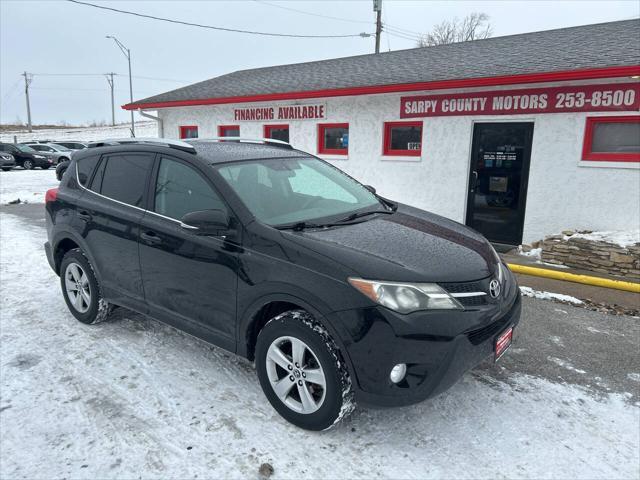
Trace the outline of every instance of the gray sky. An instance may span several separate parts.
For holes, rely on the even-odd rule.
[[[371,53],[374,47],[374,38],[322,39],[283,39],[207,30],[133,17],[57,0],[40,1],[0,0],[0,122],[12,123],[18,118],[26,122],[26,114],[22,72],[99,74],[107,72],[127,73],[126,59],[107,34],[112,34],[131,49],[133,75],[174,81],[134,78],[134,100],[240,69]],[[371,0],[343,1],[146,1],[101,2],[97,0],[86,0],[94,3],[147,14],[224,27],[286,33],[313,34],[354,34],[375,31]],[[633,18],[640,16],[638,0],[577,1],[383,1],[383,21],[396,30],[401,29],[409,36],[427,31],[437,22],[481,10],[490,16],[495,36]],[[103,76],[36,76],[31,86],[32,119],[34,123],[110,121],[110,103],[108,85]],[[127,121],[127,114],[118,107],[128,101],[128,80],[126,76],[116,77],[116,121]],[[414,40],[393,36],[389,33],[382,36],[382,51],[415,47]],[[293,12],[289,8],[337,18],[330,19]]]

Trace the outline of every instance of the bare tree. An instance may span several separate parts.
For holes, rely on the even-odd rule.
[[[487,38],[492,35],[492,28],[487,14],[475,12],[466,16],[461,20],[455,18],[452,20],[446,20],[434,26],[432,31],[422,36],[417,43],[418,47],[423,47],[455,43]]]

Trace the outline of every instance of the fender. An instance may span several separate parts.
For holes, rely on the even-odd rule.
[[[248,307],[238,316],[237,329],[237,343],[236,354],[246,358],[248,354],[247,347],[247,334],[252,323],[254,317],[262,307],[272,302],[286,302],[298,305],[314,316],[327,330],[339,349],[347,365],[350,375],[355,379],[355,372],[345,344],[345,339],[349,338],[348,333],[339,325],[330,320],[327,316],[334,310],[329,305],[315,295],[297,286],[280,283],[271,283],[262,285],[272,291],[278,291],[278,293],[264,295],[252,301]],[[307,301],[310,297],[311,302]]]
[[[55,260],[55,253],[57,250],[60,243],[64,240],[68,239],[74,241],[82,250],[89,260],[96,276],[99,281],[102,282],[102,277],[95,260],[89,249],[87,244],[82,236],[75,231],[71,229],[60,227],[58,231],[56,232],[52,241],[52,251],[54,255],[54,262]],[[60,265],[56,260],[56,269],[59,276]]]

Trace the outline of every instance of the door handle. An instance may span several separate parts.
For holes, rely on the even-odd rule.
[[[471,184],[470,192],[474,193],[478,182],[478,175],[477,171],[473,171],[472,173],[472,177]]]
[[[81,220],[89,221],[92,219],[92,215],[87,211],[86,210],[82,210],[77,213],[78,218],[83,219]]]
[[[140,235],[140,236],[145,242],[149,244],[156,245],[162,243],[162,239],[153,232],[145,232]]]

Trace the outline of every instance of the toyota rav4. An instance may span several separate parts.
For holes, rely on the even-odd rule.
[[[258,379],[269,402],[286,419],[301,428],[316,430],[327,429],[353,410],[356,402],[377,406],[411,405],[446,390],[468,370],[490,356],[497,360],[509,346],[520,316],[521,300],[515,278],[483,236],[451,220],[384,198],[327,162],[278,141],[154,141],[101,142],[75,154],[58,187],[46,193],[47,255],[50,265],[60,277],[61,290],[70,311],[81,323],[94,324],[106,319],[115,305],[148,315],[255,362]]]

